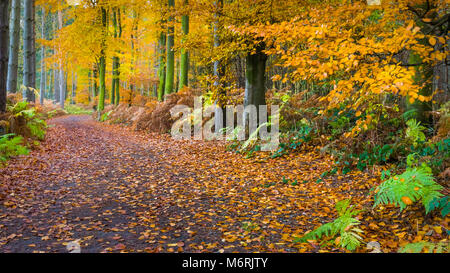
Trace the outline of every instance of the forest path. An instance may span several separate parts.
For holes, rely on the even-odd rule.
[[[95,122],[90,116],[65,116],[51,120],[46,139],[39,148],[27,156],[21,156],[10,161],[8,166],[0,170],[0,252],[66,252],[65,245],[70,241],[79,240],[83,252],[117,252],[122,251],[173,252],[182,251],[193,252],[316,251],[316,246],[309,244],[293,244],[293,238],[335,217],[334,202],[353,196],[357,198],[360,204],[371,201],[365,196],[376,179],[368,179],[366,174],[352,174],[315,183],[320,174],[329,169],[332,160],[315,153],[296,154],[273,160],[264,155],[246,159],[241,155],[226,151],[224,143],[196,141],[174,141],[169,136],[132,131],[128,128]],[[282,183],[282,176],[299,182],[293,185]]]

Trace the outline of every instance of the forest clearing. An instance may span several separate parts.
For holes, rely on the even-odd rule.
[[[137,253],[449,253],[450,114],[449,69],[449,40],[450,16],[448,0],[315,1],[309,0],[270,1],[176,0],[1,0],[0,12],[0,253]]]

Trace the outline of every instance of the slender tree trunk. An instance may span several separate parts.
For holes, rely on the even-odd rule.
[[[113,75],[112,79],[111,96],[111,104],[119,104],[120,98],[115,96],[120,96],[119,89],[119,71],[120,61],[118,56],[114,56],[113,59],[113,69],[112,73]],[[114,38],[116,39],[121,36],[121,32],[120,19],[120,9],[118,8],[117,10],[113,8],[113,16],[114,34]]]
[[[36,54],[36,40],[35,42],[36,33],[35,28],[36,30],[36,21],[35,14],[36,16],[35,5],[35,0],[33,0],[32,11],[32,32],[33,36],[31,44],[32,52],[31,62],[32,62],[31,66],[32,70],[31,77],[31,85],[34,89],[35,88],[37,87],[36,80],[37,69],[35,68],[37,67],[36,62],[37,61]],[[33,97],[35,97],[35,93],[33,91]]]
[[[113,56],[112,61],[112,74],[111,87],[110,100],[110,104],[114,104],[115,102],[115,93],[116,95],[115,89],[116,73],[117,69],[116,68],[116,64],[115,60],[116,56]],[[114,39],[117,39],[117,15],[115,10],[113,7],[112,13],[113,19],[114,33],[113,35]]]
[[[93,96],[94,98],[98,96],[98,71],[96,67],[93,71]]]
[[[64,105],[66,97],[65,98],[66,93],[65,84],[64,70],[63,69],[62,57],[61,55],[59,62],[60,67],[59,72],[59,86],[60,96],[59,94],[60,100],[59,100],[61,108],[62,108],[64,109]],[[63,24],[62,10],[58,10],[58,28],[62,30]],[[62,54],[61,50],[60,49],[60,54]]]
[[[100,60],[98,70],[99,68],[99,83],[100,89],[98,107],[98,112],[99,112],[103,111],[104,107],[105,96],[106,90],[105,76],[106,64],[105,50],[106,46],[106,41],[107,13],[106,9],[103,7],[101,7],[101,18],[103,29],[102,28],[101,47]]]
[[[12,0],[11,17],[12,24],[10,33],[9,54],[8,72],[7,81],[7,86],[6,88],[8,92],[16,93],[17,91],[18,62],[19,53],[20,33],[20,20],[21,0]]]
[[[88,75],[88,98],[89,102],[91,102],[92,92],[93,92],[91,75],[91,71],[89,68]]]
[[[186,48],[182,48],[181,51],[180,72],[180,76],[179,89],[181,89],[186,86],[188,86],[188,82],[189,62],[189,56],[188,52]],[[184,36],[187,36],[189,33],[189,15],[186,14],[182,16],[182,31]],[[185,0],[184,3],[185,7],[187,8],[189,4],[187,0]],[[184,37],[183,41],[184,41],[186,37]]]
[[[120,101],[120,60],[117,56],[114,58],[116,71],[115,88],[115,93],[116,91],[115,98],[115,104],[118,105],[119,105]],[[117,10],[117,19],[118,35],[117,35],[119,39],[122,37],[122,31],[121,16],[121,12],[119,7]]]
[[[158,72],[159,82],[157,92],[157,96],[159,101],[163,101],[164,97],[165,80],[166,72],[165,55],[166,35],[164,32],[161,32],[159,40],[159,63]]]
[[[0,113],[6,111],[7,83],[8,57],[9,59],[8,52],[9,30],[9,0],[2,0],[0,3]],[[1,127],[0,134],[5,132]]]
[[[224,126],[226,119],[225,102],[223,98],[225,97],[224,90],[221,83],[221,79],[223,75],[223,69],[220,61],[215,59],[214,64],[214,85],[217,90],[218,94],[217,98],[215,102],[215,133],[220,135],[220,131]],[[214,46],[216,49],[220,46],[220,42],[219,29],[220,28],[219,21],[219,16],[218,14],[221,10],[223,6],[223,0],[219,0],[215,2],[217,12],[215,15],[215,20],[213,28],[214,32]]]
[[[47,83],[48,88],[48,92],[45,93],[47,94],[46,97],[48,99],[52,99],[54,98],[54,94],[50,95],[53,91],[53,81],[54,83],[53,74],[53,70],[51,69],[49,69],[48,74],[48,85]]]
[[[115,102],[115,97],[116,91],[115,92],[116,83],[115,85],[116,79],[116,65],[115,58],[117,57],[113,57],[112,68],[112,76],[111,87],[110,100],[110,104],[114,104]]]
[[[174,84],[174,53],[173,49],[174,45],[174,28],[173,23],[174,19],[173,16],[170,16],[168,21],[169,25],[168,29],[166,45],[167,46],[166,51],[166,63],[167,67],[166,68],[165,91],[165,95],[171,94],[173,92]],[[175,1],[173,0],[168,0],[168,4],[169,6],[170,12],[172,12],[175,5]]]
[[[30,102],[34,102],[35,100],[33,81],[33,74],[36,70],[32,68],[35,63],[33,61],[33,43],[35,36],[33,30],[33,12],[34,0],[24,0],[24,38],[23,36],[24,44],[24,53],[23,84],[25,87],[23,94],[24,99]]]
[[[72,69],[72,89],[71,100],[71,104],[75,104],[76,89],[77,75]]]
[[[54,88],[54,99],[55,103],[59,103],[60,99],[60,93],[59,76],[59,69],[55,69],[53,70]]]
[[[44,102],[46,83],[46,79],[45,60],[45,47],[43,44],[41,47],[41,62],[40,91],[40,104],[42,105]],[[45,17],[46,13],[44,8],[42,7],[41,12],[42,10],[41,33],[41,39],[45,39],[45,30],[44,32],[45,24]]]

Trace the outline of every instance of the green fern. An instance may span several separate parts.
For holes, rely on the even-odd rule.
[[[427,251],[425,252],[432,253],[449,253],[449,242],[442,242],[436,243],[421,241],[422,242],[411,243],[404,246],[397,251],[400,253],[421,253]]]
[[[392,177],[381,184],[377,187],[375,197],[374,208],[380,204],[393,204],[400,207],[401,212],[410,203],[421,201],[425,208],[428,214],[432,209],[431,203],[435,198],[439,198],[443,196],[440,192],[443,188],[443,187],[435,182],[430,168],[425,165],[418,168],[407,169],[403,174]]]
[[[406,132],[406,139],[407,139],[412,143],[414,147],[417,147],[419,143],[423,143],[426,139],[425,134],[422,132],[426,129],[424,126],[420,125],[420,122],[418,122],[414,119],[411,119],[406,122],[407,127]]]
[[[28,105],[27,101],[17,102],[14,106],[9,106],[8,111],[17,117],[22,117],[26,120],[26,125],[30,131],[32,137],[36,138],[40,140],[43,140],[45,136],[45,130],[47,126],[46,122],[40,118],[40,115],[36,112],[36,108],[27,109]]]
[[[323,225],[310,232],[302,237],[294,239],[294,242],[305,242],[308,240],[318,240],[325,236],[325,237],[329,237],[328,243],[337,237],[341,237],[339,241],[335,241],[340,247],[345,248],[351,251],[355,250],[360,245],[363,239],[360,235],[364,232],[356,226],[360,225],[360,221],[353,217],[361,212],[360,210],[355,210],[353,206],[350,206],[350,199],[339,201],[335,206],[338,213],[339,217],[332,222]]]
[[[7,134],[0,137],[0,166],[1,166],[3,162],[7,161],[10,157],[20,155],[25,155],[29,152],[27,148],[23,146],[22,147],[23,139],[21,136],[15,136],[15,134]]]

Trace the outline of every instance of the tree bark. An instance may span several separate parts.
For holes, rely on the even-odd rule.
[[[36,26],[36,21],[35,14],[36,16],[35,7],[35,0],[33,0],[32,11],[32,33],[33,37],[31,43],[32,52],[31,61],[32,62],[31,67],[32,71],[31,76],[31,85],[34,89],[35,88],[37,87],[36,80],[36,73],[37,75],[36,66],[37,68],[36,61],[37,61],[36,54],[36,38],[35,40],[36,34],[36,30],[35,32]],[[35,100],[35,92],[33,92],[34,102]]]
[[[7,82],[8,58],[9,58],[8,54],[9,26],[9,0],[1,0],[0,3],[0,112],[6,112]]]
[[[120,61],[119,57],[116,56],[114,60],[116,64],[115,66],[116,68],[116,73],[115,90],[116,94],[115,95],[115,104],[118,105],[119,105],[120,101]],[[121,12],[119,7],[117,10],[117,14],[118,34],[118,38],[120,39],[122,36],[122,31],[121,16]]]
[[[75,104],[76,88],[76,81],[77,75],[72,69],[72,89],[71,100],[71,104]]]
[[[21,0],[12,0],[11,15],[11,19],[12,23],[10,35],[9,52],[8,72],[7,81],[7,88],[6,86],[7,91],[13,93],[17,93],[18,60],[19,54],[20,32],[20,20]]]
[[[45,60],[45,47],[43,44],[41,47],[41,59],[40,88],[40,104],[42,105],[44,102],[46,83],[46,79]],[[42,7],[41,12],[42,10],[41,33],[41,39],[45,39],[45,30],[44,32],[45,24],[45,17],[46,11],[45,13],[45,8]]]
[[[246,78],[245,87],[244,106],[255,105],[258,109],[260,105],[266,105],[265,96],[265,71],[266,67],[267,55],[263,52],[264,46],[263,44],[258,45],[254,54],[249,53],[246,57],[246,72],[245,74]],[[246,115],[244,115],[244,123],[248,120]]]
[[[62,60],[62,55],[59,61],[60,68],[59,66],[59,88],[60,94],[59,96],[60,100],[59,100],[61,108],[65,109],[64,108],[64,105],[66,97],[65,98],[66,93],[65,82],[64,72]],[[63,24],[62,10],[58,10],[58,28],[62,30]],[[59,53],[62,54],[62,52]]]
[[[29,102],[34,102],[35,100],[33,81],[35,70],[33,67],[34,64],[33,59],[34,54],[33,51],[33,47],[35,36],[33,30],[33,12],[34,0],[24,0],[24,33],[23,37],[24,43],[24,57],[23,80],[23,84],[25,87],[23,93],[23,97]]]
[[[113,69],[112,73],[113,75],[112,79],[111,98],[111,104],[114,104],[118,105],[120,101],[120,92],[119,88],[120,88],[119,78],[120,74],[119,70],[120,64],[120,60],[118,56],[114,56],[113,59]],[[120,38],[121,36],[122,28],[121,30],[120,10],[118,7],[117,10],[113,8],[113,16],[114,34],[114,38]]]
[[[188,86],[188,82],[189,62],[189,54],[185,47],[181,49],[180,74],[179,89],[181,89],[186,86]],[[186,14],[182,16],[182,31],[184,36],[183,41],[183,43],[186,38],[186,37],[189,33],[189,15]],[[187,8],[189,4],[187,0],[184,1],[185,8]]]
[[[223,68],[219,60],[214,60],[214,85],[217,90],[218,94],[217,98],[215,102],[215,133],[220,135],[220,130],[225,126],[226,118],[225,103],[222,98],[226,95],[223,88],[222,89],[221,79],[223,76]],[[223,6],[223,0],[219,0],[215,2],[217,11],[215,15],[215,20],[213,28],[214,32],[214,47],[217,48],[220,46],[220,42],[219,29],[220,28],[219,21],[219,14]]]
[[[414,78],[415,82],[419,84],[424,84],[422,88],[418,94],[426,97],[432,95],[433,87],[431,80],[433,76],[433,69],[429,65],[423,64],[415,67],[416,72]],[[419,121],[423,124],[429,124],[431,120],[429,115],[426,115],[426,112],[432,110],[432,106],[431,102],[422,102],[416,99],[413,103],[409,103],[409,96],[406,97],[407,107],[407,111],[414,111],[414,115],[415,119]],[[409,63],[421,63],[422,61],[420,57],[416,53],[411,52],[409,58]]]
[[[174,28],[173,23],[174,19],[173,16],[170,16],[168,21],[169,25],[168,29],[166,45],[166,68],[165,91],[165,95],[167,95],[173,93],[174,83],[174,53],[173,49],[174,45]],[[175,1],[173,0],[168,0],[168,5],[171,13],[175,5]]]
[[[166,34],[163,32],[161,32],[159,40],[159,63],[158,72],[159,82],[157,92],[157,96],[159,101],[163,101],[164,97],[165,80],[166,72],[165,56]]]
[[[97,84],[98,78],[98,72],[97,68],[94,68],[93,73],[93,96],[94,98],[98,96],[98,82]]]
[[[105,81],[106,59],[105,55],[106,41],[106,32],[107,22],[106,24],[107,16],[107,12],[105,8],[101,6],[101,20],[103,29],[102,30],[101,45],[101,49],[99,65],[99,84],[100,88],[98,104],[98,112],[101,112],[104,108],[104,104],[106,89]]]
[[[60,93],[59,76],[59,69],[55,69],[53,70],[54,88],[54,101],[55,103],[59,103],[60,99]]]

